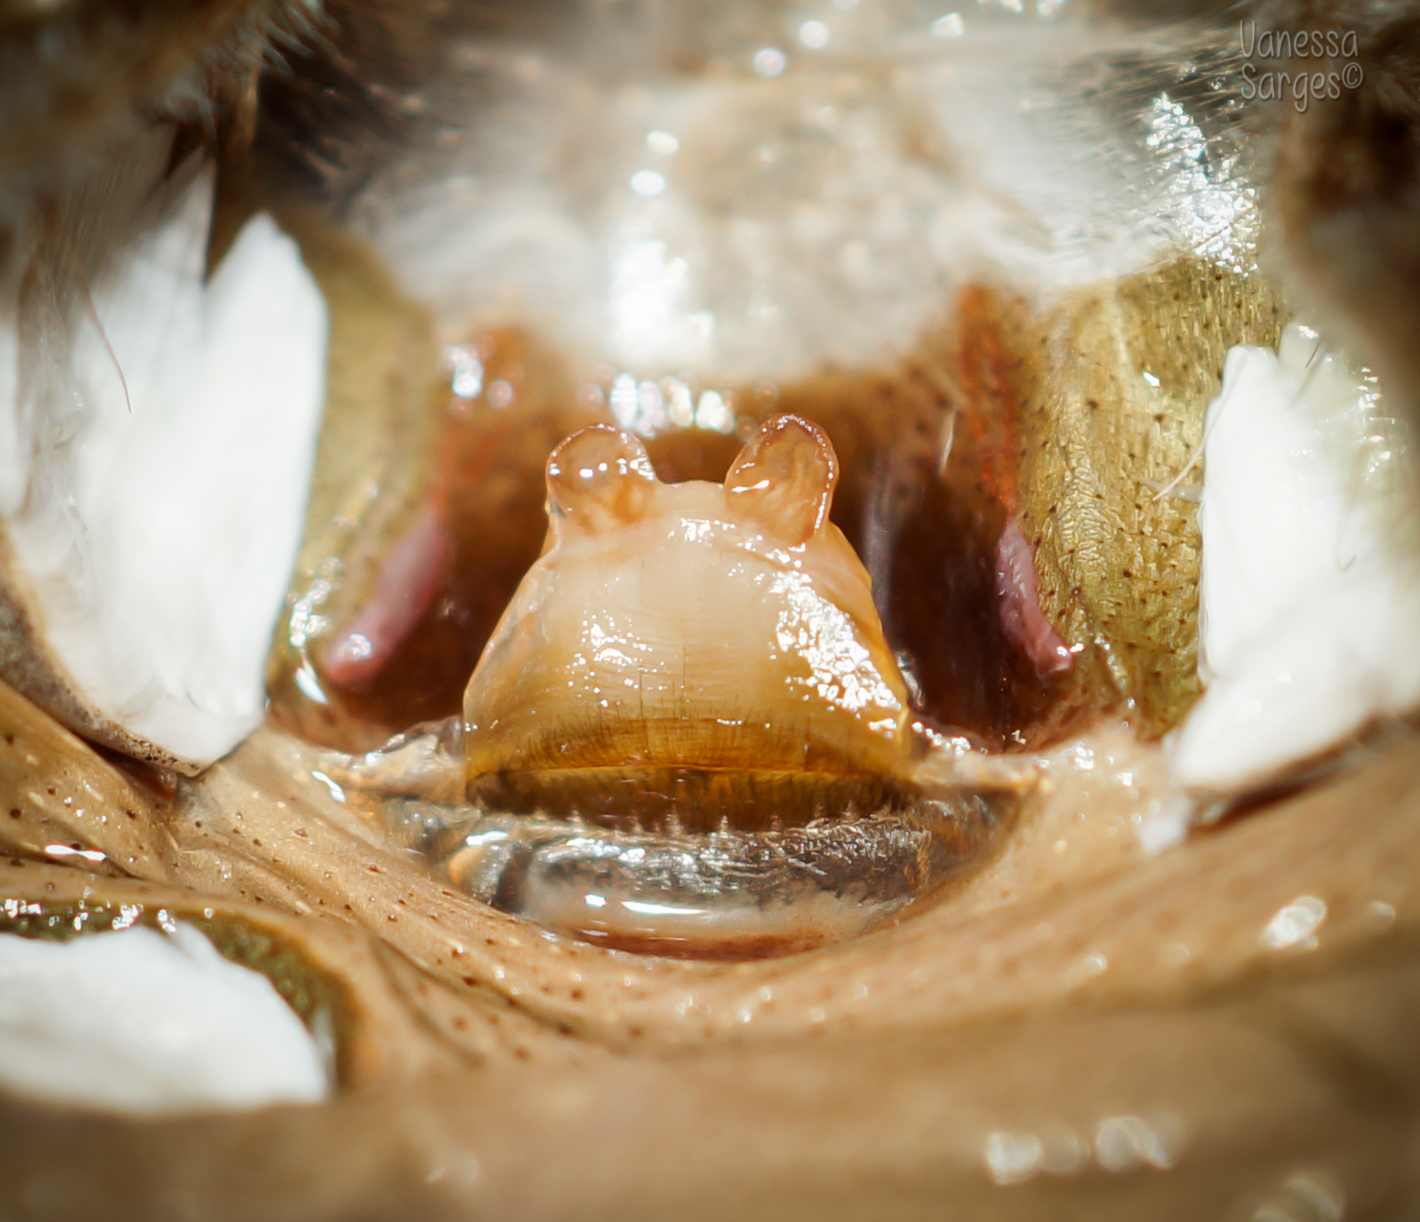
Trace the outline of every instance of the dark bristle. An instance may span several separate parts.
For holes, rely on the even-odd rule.
[[[342,212],[377,174],[388,170],[406,155],[431,149],[440,131],[461,125],[487,94],[486,75],[459,58],[470,44],[492,40],[530,40],[556,29],[562,0],[519,6],[503,0],[462,4],[433,0],[387,5],[360,0],[334,0],[326,5],[319,27],[263,74],[259,86],[259,120],[254,151],[268,188]]]
[[[865,773],[851,774],[704,769],[685,767],[620,767],[541,770],[487,774],[472,782],[468,799],[480,809],[521,816],[579,822],[590,828],[652,833],[666,837],[746,833],[778,834],[813,825],[857,820],[862,810],[897,811],[917,801],[916,791],[887,777]]]

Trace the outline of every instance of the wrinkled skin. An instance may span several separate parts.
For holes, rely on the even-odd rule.
[[[443,888],[304,774],[300,746],[267,731],[178,798],[144,788],[11,692],[0,693],[0,759],[11,817],[0,822],[3,894],[70,913],[74,904],[137,903],[211,925],[217,941],[333,1011],[340,1039],[341,1094],[327,1107],[144,1123],[54,1111],[15,1099],[3,1105],[3,1212],[22,1217],[681,1217],[1248,1218],[1270,1203],[1276,1216],[1327,1218],[1326,1202],[1345,1197],[1347,1217],[1408,1218],[1420,1210],[1415,1143],[1420,1072],[1413,1034],[1420,997],[1420,762],[1405,729],[1355,751],[1344,770],[1147,859],[1130,831],[1131,787],[1158,776],[1160,758],[1108,726],[1092,730],[1098,769],[1057,768],[1058,784],[1026,810],[1005,852],[946,902],[902,925],[803,957],[732,966],[640,959],[550,939]],[[989,1133],[1036,1134],[1066,1150],[1117,1116],[1140,1116],[1167,1136],[1156,1166],[1139,1156],[1113,1172],[1099,1158],[1019,1184],[996,1186],[982,1161]],[[1289,224],[1303,232],[1320,268],[1352,254],[1329,246],[1321,221],[1367,204],[1283,184]],[[1300,895],[1326,902],[1315,945],[1269,946],[1262,931]],[[1397,259],[1371,285],[1399,326],[1420,304]],[[1288,140],[1351,132],[1350,102],[1286,124]],[[44,846],[58,841],[96,847],[108,859],[77,868],[44,862]],[[1403,373],[1408,352],[1377,334],[1377,350]],[[1405,213],[1399,188],[1382,198],[1386,218]]]
[[[952,1198],[976,1216],[1053,1216],[1052,1193],[1090,1202],[1091,1216],[1210,1216],[1277,1191],[1298,1167],[1396,1208],[1413,1188],[1400,1176],[1415,1065],[1405,998],[1412,995],[1420,799],[1408,742],[1379,749],[1365,767],[1161,857],[1145,860],[1129,832],[1127,770],[1140,785],[1159,764],[1119,735],[1097,744],[1098,773],[1063,770],[1055,798],[1033,810],[1003,858],[950,901],[896,928],[807,956],[730,967],[637,958],[544,938],[431,882],[311,784],[296,788],[292,744],[261,736],[205,784],[195,804],[166,811],[15,697],[4,708],[11,776],[59,781],[6,829],[13,851],[44,842],[63,824],[151,885],[29,862],[0,874],[6,893],[49,903],[138,902],[205,925],[229,920],[290,944],[334,992],[345,1094],[323,1110],[139,1125],[17,1112],[7,1134],[8,1191],[52,1217],[127,1198],[135,1216],[160,1216],[179,1183],[213,1216],[250,1216],[279,1200],[294,1216],[378,1216],[410,1201],[426,1216],[723,1215],[917,1216]],[[1146,1164],[997,1189],[982,1170],[987,1131],[1090,1134],[1121,1114],[1171,1124],[1167,1172]],[[1317,947],[1269,948],[1259,934],[1300,893],[1326,900]],[[139,818],[97,826],[64,801],[86,785],[107,809],[133,809]],[[276,1178],[292,1147],[311,1161],[298,1190]],[[246,1168],[235,1195],[226,1156],[239,1142]],[[286,794],[285,809],[259,797],[262,788]],[[64,1166],[63,1188],[44,1168]]]

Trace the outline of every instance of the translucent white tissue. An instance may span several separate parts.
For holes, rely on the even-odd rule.
[[[154,187],[136,222],[100,191],[75,196],[81,233],[129,223],[131,234],[92,268],[65,272],[62,260],[35,266],[53,278],[42,295],[16,284],[0,285],[0,493],[10,584],[38,628],[39,648],[84,709],[180,761],[198,767],[224,755],[259,723],[264,707],[264,660],[298,546],[324,396],[326,306],[294,243],[264,214],[250,220],[209,279],[206,268],[213,185],[204,173],[174,199]],[[124,172],[141,181],[153,168],[137,164]]]
[[[0,1088],[54,1103],[149,1114],[323,1100],[330,1092],[325,1062],[312,1036],[263,975],[225,960],[199,931],[180,925],[169,935],[142,926],[119,932],[85,935],[61,944],[0,934]]]
[[[1171,770],[1176,783],[1194,788],[1225,789],[1241,786],[1337,744],[1375,719],[1405,712],[1420,702],[1420,580],[1413,495],[1401,429],[1385,412],[1373,381],[1324,351],[1313,331],[1295,324],[1285,331],[1278,351],[1236,347],[1228,356],[1221,393],[1208,410],[1205,437],[1206,476],[1200,512],[1202,535],[1202,672],[1208,687],[1172,743]]]

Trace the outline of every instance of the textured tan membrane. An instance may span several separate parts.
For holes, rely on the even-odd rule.
[[[1413,1214],[1414,1084],[1420,1077],[1412,1035],[1420,922],[1420,759],[1410,738],[1379,745],[1333,781],[1208,832],[1157,858],[1144,857],[1133,828],[1161,781],[1161,755],[1107,721],[1066,747],[1000,860],[945,902],[892,929],[804,956],[731,966],[633,957],[549,937],[441,886],[314,778],[306,749],[271,729],[177,795],[149,791],[8,691],[0,702],[0,771],[11,808],[0,810],[6,923],[31,934],[102,926],[105,912],[123,903],[205,924],[225,951],[265,969],[307,1015],[324,1005],[337,1031],[342,1092],[329,1107],[143,1124],[7,1103],[0,1157],[0,1208],[21,1217],[567,1217],[939,1217],[1240,1218],[1338,1194],[1381,1217]]]
[[[306,748],[270,729],[177,796],[147,790],[9,692],[0,703],[0,765],[12,808],[0,811],[6,923],[31,934],[103,926],[104,913],[123,903],[205,924],[225,951],[266,970],[308,1016],[324,1005],[338,1035],[342,1092],[329,1107],[145,1124],[7,1104],[0,1203],[17,1216],[379,1218],[402,1212],[421,1217],[939,1217],[947,1207],[970,1219],[1250,1217],[1260,1207],[1341,1196],[1381,1216],[1407,1217],[1420,1187],[1408,1180],[1419,1068],[1412,1038],[1420,912],[1420,760],[1411,739],[1380,745],[1334,781],[1215,829],[1156,859],[1143,856],[1134,829],[1161,777],[1161,756],[1107,721],[1065,748],[1000,860],[947,901],[892,929],[804,956],[732,966],[633,957],[551,938],[441,886],[313,778]],[[848,384],[843,417],[862,392]]]
[[[303,1016],[332,1015],[343,1090],[329,1106],[140,1123],[6,1100],[0,1107],[0,1215],[38,1219],[725,1218],[1119,1219],[1411,1219],[1420,1215],[1420,1051],[1420,752],[1407,734],[1357,751],[1352,769],[1205,833],[1157,859],[1141,856],[1131,820],[1161,760],[1104,725],[1091,734],[1091,769],[1063,765],[1002,859],[951,902],[894,929],[798,958],[726,967],[635,958],[550,939],[435,885],[311,779],[301,749],[269,730],[181,796],[137,782],[6,690],[0,693],[0,909],[9,928],[47,937],[101,925],[114,904],[202,924],[226,953],[266,970]],[[1277,262],[1375,343],[1378,367],[1417,404],[1414,15],[1384,1],[1337,20],[1395,17],[1362,51],[1368,89],[1295,115],[1283,105],[1285,159],[1276,185],[1288,242]],[[1077,476],[1100,436],[1124,436],[1152,481],[1171,478],[1196,438],[1198,413],[1155,431],[1136,395],[1097,396],[1078,383],[1064,396],[1077,430],[1062,448],[1025,423],[1039,477],[1021,510],[1061,583],[1101,583],[1082,621],[1142,643],[1109,677],[1163,722],[1189,699],[1195,602],[1186,581],[1197,539],[1186,509],[1143,493],[1129,466],[1083,472],[1057,529],[1052,470]],[[132,97],[147,106],[215,28],[271,5],[146,5],[130,32],[100,5],[54,6],[52,20],[79,28],[53,110],[8,111],[0,169],[46,157]],[[351,413],[329,448],[379,483],[412,486],[399,445],[418,418],[403,352],[432,345],[425,319],[349,274],[349,300],[397,319],[413,339],[391,349],[389,326],[346,327],[338,358],[386,399],[382,421]],[[939,362],[923,361],[907,382],[837,371],[804,393],[821,411],[825,393],[843,404],[836,441],[935,431],[948,415]],[[1060,321],[1060,340],[1132,348],[1137,319],[1150,352],[1203,340],[1162,276],[1145,277],[1143,310],[1103,295],[1093,318]],[[558,418],[494,422],[492,442],[544,455],[578,420],[568,397]],[[335,474],[315,489],[322,530],[337,533],[368,504],[367,487]],[[1123,537],[1108,500],[1153,536],[1136,545],[1145,567],[1076,544]],[[3,18],[37,40],[50,34],[35,6],[12,7]],[[303,557],[302,579],[316,587],[330,550],[318,539]],[[1323,14],[1278,0],[1261,8],[1279,24]],[[1221,302],[1251,336],[1267,337],[1269,318]],[[481,522],[501,523],[516,494],[497,488]],[[1148,621],[1119,618],[1143,583]],[[1092,7],[1128,16],[1136,0],[1106,0]],[[1156,674],[1157,648],[1185,648]],[[1109,381],[1105,360],[1085,380]]]
[[[0,765],[17,806],[0,824],[10,864],[0,868],[6,926],[51,934],[126,903],[206,925],[223,951],[268,971],[286,994],[329,1008],[339,1040],[342,1095],[325,1109],[277,1109],[259,1116],[141,1124],[14,1106],[7,1112],[0,1202],[30,1217],[164,1217],[175,1192],[202,1216],[379,1217],[399,1207],[425,1216],[766,1217],[938,1216],[946,1199],[972,1217],[1057,1217],[1058,1192],[1099,1218],[1225,1216],[1305,1173],[1340,1191],[1398,1205],[1415,1186],[1398,1177],[1417,1059],[1401,1000],[1420,987],[1413,963],[1420,926],[1420,771],[1412,742],[1392,743],[1337,780],[1148,859],[1133,833],[1139,793],[1159,781],[1159,754],[1108,728],[1065,750],[1004,856],[950,900],[898,927],[808,955],[732,966],[637,958],[548,937],[446,889],[377,838],[308,771],[304,747],[267,731],[177,799],[145,792],[16,696],[0,697]],[[1043,1143],[1029,1183],[997,1187],[988,1158],[1009,1136]],[[44,862],[53,844],[93,847],[146,883]],[[1304,897],[1324,904],[1322,920],[1302,933],[1285,915],[1317,911]]]

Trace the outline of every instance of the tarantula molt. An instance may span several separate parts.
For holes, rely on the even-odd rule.
[[[0,1075],[7,1217],[617,1216],[1405,1218],[1416,1212],[1413,1020],[1420,787],[1420,553],[1415,502],[1420,26],[1406,5],[986,0],[952,11],[909,0],[562,0],[544,5],[287,0],[0,3]]]

